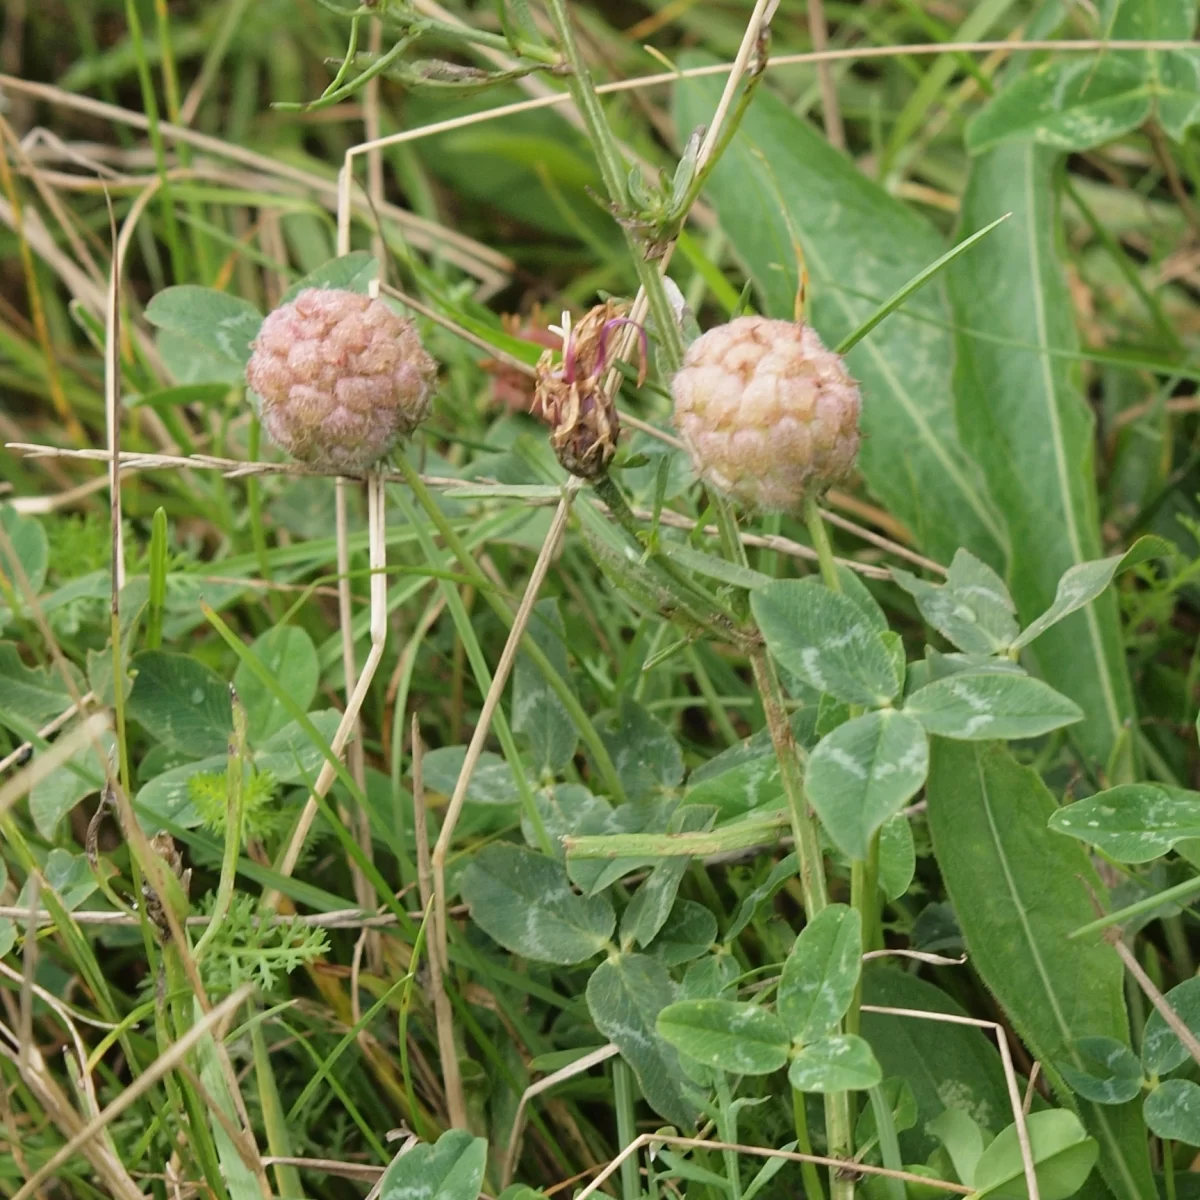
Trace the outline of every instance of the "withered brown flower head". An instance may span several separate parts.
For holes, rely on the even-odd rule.
[[[610,339],[621,326],[633,324],[623,315],[627,306],[611,299],[591,310],[572,328],[566,313],[562,330],[562,357],[557,362],[552,351],[545,352],[537,365],[532,413],[543,418],[551,427],[551,444],[562,467],[570,473],[590,481],[605,476],[616,450],[620,429],[616,407],[602,386],[609,360]],[[642,373],[645,369],[644,332],[639,329],[643,345]]]

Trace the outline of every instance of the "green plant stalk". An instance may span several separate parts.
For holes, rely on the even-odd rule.
[[[112,650],[113,676],[113,701],[115,734],[118,748],[120,784],[126,795],[132,795],[131,780],[126,732],[125,695],[125,674],[123,669],[121,647],[122,643],[119,606],[114,592],[110,622],[110,635]]]
[[[621,1056],[612,1059],[612,1076],[618,1135],[618,1150],[622,1150],[636,1139],[637,1133],[634,1106],[635,1101],[632,1071]],[[622,1200],[638,1200],[641,1192],[637,1158],[636,1153],[628,1156],[621,1165]]]
[[[178,75],[170,29],[170,15],[166,0],[154,0],[155,19],[161,53],[161,66],[165,104],[168,121],[176,125],[181,125]],[[184,201],[187,210],[193,219],[191,244],[195,256],[198,274],[206,285],[212,277],[208,239],[203,231],[204,215],[201,203],[196,198]],[[181,141],[175,145],[180,165],[186,168],[192,165],[192,151],[189,143]]]
[[[432,907],[426,909],[413,944],[409,962],[409,969],[399,1003],[398,1038],[402,1080],[415,1132],[427,1141],[436,1140],[436,1133],[432,1136],[428,1118],[418,1099],[414,1088],[408,1041],[408,1025],[412,1002],[413,989],[421,956],[425,950]]]
[[[227,774],[227,806],[224,851],[218,887],[209,923],[194,950],[194,958],[199,963],[215,939],[229,912],[235,886],[244,817],[245,783],[245,770],[247,757],[247,730],[248,720],[245,708],[232,689],[233,732],[229,747]]]
[[[738,1135],[736,1115],[732,1108],[730,1091],[727,1076],[723,1071],[716,1071],[716,1087],[718,1102],[718,1133],[721,1140],[732,1145],[738,1143]],[[724,1162],[730,1200],[741,1200],[742,1191],[740,1179],[738,1152],[732,1149],[724,1149],[722,1153]]]
[[[548,0],[547,6],[571,71],[568,86],[587,131],[609,199],[620,209],[628,208],[628,191],[625,174],[626,168],[619,147],[605,116],[588,69],[574,37],[566,0]],[[663,364],[669,374],[681,367],[683,357],[682,337],[657,264],[647,259],[644,249],[630,231],[623,227],[623,232],[656,327]]]
[[[869,1089],[869,1099],[874,1113],[881,1157],[884,1167],[898,1172],[904,1169],[892,1112],[884,1094],[882,1085],[877,1085]],[[905,1200],[906,1190],[903,1181],[895,1178],[882,1177],[882,1188],[889,1200]]]
[[[187,280],[190,276],[177,225],[171,188],[166,167],[165,145],[159,126],[158,104],[145,47],[140,17],[135,0],[126,0],[125,9],[130,38],[134,48],[141,93],[160,186],[159,204],[163,214],[166,240],[170,249],[173,274],[178,283]]]
[[[728,712],[713,684],[708,672],[694,646],[688,645],[687,656],[691,664],[693,677],[708,708],[715,726],[727,746],[733,746],[739,743],[741,739],[729,716]]]
[[[152,522],[148,569],[148,581],[149,593],[145,645],[147,649],[156,650],[161,646],[165,603],[168,560],[168,521],[165,509],[160,506],[155,511]]]
[[[294,1153],[286,1120],[281,1105],[278,1089],[261,1022],[256,1022],[251,1029],[251,1036],[256,1076],[264,1126],[271,1155],[275,1157],[292,1157]],[[274,1168],[277,1191],[282,1200],[303,1200],[305,1194],[298,1170],[292,1165],[276,1164]]]
[[[1168,1139],[1163,1139],[1161,1146],[1166,1200],[1176,1200],[1176,1189],[1174,1165],[1174,1143]]]
[[[1114,925],[1119,924],[1171,902],[1177,902],[1183,898],[1200,892],[1200,875],[1187,880],[1102,917],[1076,929],[1066,936],[1070,939],[1075,939],[1089,935]]]
[[[595,726],[572,691],[534,640],[526,635],[522,643],[522,651],[527,654],[571,717],[596,766],[614,803],[624,803],[627,799],[623,785],[610,756]],[[397,454],[396,462],[414,496],[464,570],[507,628],[511,629],[513,614],[506,601],[496,593],[492,582],[485,576],[405,455]]]
[[[654,546],[648,546],[643,539],[643,530],[617,485],[608,474],[593,482],[593,490],[619,524],[640,549],[647,552],[651,560],[670,583],[665,584],[678,592],[681,604],[701,616],[708,611],[717,613],[732,621],[734,615],[723,607],[716,597],[697,584],[676,564]],[[703,606],[697,611],[696,604]]]
[[[562,840],[568,856],[576,859],[657,858],[694,857],[745,849],[773,841],[791,820],[787,814],[779,813],[755,820],[740,821],[726,828],[707,832],[663,834],[567,835]]]
[[[817,552],[820,571],[824,582],[832,591],[841,592],[842,588],[826,526],[820,511],[818,499],[810,494],[804,499],[805,520],[814,548]]]
[[[813,1155],[813,1150],[808,1127],[805,1094],[793,1087],[792,1094],[793,1122],[799,1151],[807,1155]],[[823,1186],[815,1163],[803,1162],[800,1164],[806,1200],[825,1200]]]
[[[263,519],[261,486],[260,479],[253,474],[246,479],[246,495],[253,551],[258,560],[259,576],[262,581],[269,582],[272,578],[272,574]],[[257,417],[251,417],[248,433],[247,458],[251,461],[258,461],[261,443],[261,423]],[[268,589],[266,595],[266,603],[273,620],[278,622],[280,617],[278,597],[275,591]]]

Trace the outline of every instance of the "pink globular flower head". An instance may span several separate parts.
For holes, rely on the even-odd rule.
[[[840,356],[826,348],[815,331],[805,324],[747,315],[707,331],[688,347],[682,367],[673,379],[675,422],[697,471],[707,483],[754,510],[799,510],[807,497],[818,495],[850,474],[858,452],[860,395]]]
[[[340,289],[306,289],[267,316],[254,343],[246,374],[248,384],[261,399],[261,421],[271,439],[297,459],[318,468],[343,473],[360,473],[388,453],[399,439],[410,435],[429,412],[438,365],[425,351],[411,320],[398,316],[380,300]]]

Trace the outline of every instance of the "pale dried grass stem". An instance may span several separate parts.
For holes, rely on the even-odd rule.
[[[430,980],[443,1085],[451,1128],[467,1128],[467,1112],[453,1024],[453,1012],[446,993],[442,962],[437,946],[441,936],[438,926],[439,919],[433,894],[433,874],[427,828],[427,812],[423,779],[423,745],[418,714],[413,713],[411,726],[412,785],[414,836],[416,846],[419,891],[423,908],[432,925],[432,936],[426,941]]]
[[[818,79],[822,98],[823,118],[826,136],[831,145],[843,152],[846,147],[844,128],[841,116],[836,83],[831,64],[828,60],[821,60],[817,66]],[[810,36],[815,51],[820,53],[828,50],[828,28],[823,0],[807,0],[807,13]]]
[[[527,1087],[522,1094],[509,1135],[508,1145],[503,1164],[500,1185],[502,1191],[509,1186],[520,1153],[526,1108],[529,1101],[560,1083],[579,1075],[619,1053],[618,1047],[611,1043],[578,1059]]]
[[[385,649],[387,626],[386,545],[384,482],[379,472],[368,474],[367,501],[369,556],[371,573],[370,594],[370,627],[371,647],[362,671],[355,682],[331,744],[332,755],[339,757],[346,746]],[[326,795],[336,776],[335,767],[326,759],[314,785],[313,794],[306,803],[278,867],[279,873],[288,877],[293,872],[318,810],[317,799]],[[263,895],[263,909],[274,909],[279,901],[279,892],[272,890]]]
[[[530,576],[478,719],[432,855],[434,878],[434,899],[438,925],[436,945],[444,970],[449,967],[446,937],[446,911],[445,866],[454,831],[475,769],[487,738],[493,716],[499,704],[539,593],[565,530],[572,500],[583,482],[573,476],[565,486],[552,523]]]
[[[1040,1200],[1040,1193],[1021,1093],[1019,1087],[1005,1028],[997,1022],[945,1013],[863,1004],[860,1011],[969,1026],[991,1031],[995,1035],[1001,1059],[1021,1153],[1028,1200]]]
[[[215,1042],[221,1039],[221,1027],[252,994],[253,989],[246,984],[212,1009],[141,1074],[131,1081],[105,1109],[90,1120],[37,1170],[13,1196],[11,1200],[29,1200],[42,1182],[55,1177],[55,1172],[75,1154],[94,1139],[117,1117],[132,1105],[163,1076],[183,1063],[186,1057],[205,1037],[212,1036]]]

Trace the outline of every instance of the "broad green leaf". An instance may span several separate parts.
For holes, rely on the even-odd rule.
[[[766,315],[791,320],[800,277],[794,239],[799,238],[809,278],[813,324],[828,345],[835,345],[862,326],[882,303],[944,254],[947,243],[929,222],[878,186],[782,100],[762,88],[706,186],[705,195],[715,204],[722,226],[758,288]],[[863,383],[863,441],[858,464],[874,494],[915,534],[919,545],[946,561],[963,545],[990,562],[1002,561],[1005,532],[979,474],[962,448],[949,396],[954,354],[942,279],[934,278],[851,350],[846,360],[853,375]],[[676,128],[686,131],[709,121],[724,84],[716,78],[680,81],[676,89]],[[968,272],[978,250],[976,246],[958,260]],[[695,65],[698,57],[684,55],[680,65]],[[930,320],[910,320],[909,312]]]
[[[1099,558],[1102,551],[1094,476],[1094,418],[1081,390],[1078,365],[1071,357],[1079,348],[1073,303],[1058,254],[1054,153],[1026,142],[997,147],[974,160],[960,218],[963,229],[975,229],[1011,210],[1013,217],[949,270],[950,291],[959,332],[955,389],[959,426],[966,444],[987,477],[990,492],[1007,523],[1012,551],[1007,578],[1021,621],[1030,622],[1053,603],[1060,576],[1072,566]],[[1132,715],[1131,692],[1114,597],[1110,593],[1046,631],[1032,650],[1044,679],[1080,705],[1086,716],[1071,733],[1089,760],[1103,766]],[[1041,349],[1016,349],[1014,342]]]
[[[1085,1037],[1076,1040],[1075,1047],[1084,1064],[1082,1069],[1071,1063],[1057,1064],[1061,1074],[1073,1091],[1086,1099],[1099,1104],[1121,1104],[1134,1099],[1142,1090],[1142,1068],[1137,1057],[1127,1045],[1114,1039],[1105,1037]]]
[[[1057,809],[1050,818],[1049,827],[1056,832],[1066,834],[1098,847],[1119,861],[1131,863],[1147,862],[1166,854],[1180,841],[1200,836],[1200,793],[1160,784],[1143,783],[1118,786]]]
[[[1124,554],[1097,561],[1077,564],[1066,571],[1058,583],[1055,599],[1049,609],[1031,623],[1012,643],[1014,648],[1024,647],[1066,616],[1092,602],[1107,588],[1116,574],[1153,557],[1171,554],[1172,547],[1162,538],[1151,536],[1141,538]]]
[[[628,696],[622,696],[617,710],[601,727],[601,735],[630,801],[644,800],[675,789],[682,780],[684,772],[682,754],[678,743],[668,728]]]
[[[777,1010],[791,1037],[806,1044],[822,1038],[841,1018],[849,1007],[860,976],[862,949],[860,913],[842,904],[831,904],[821,911],[803,929],[785,961],[777,995]]]
[[[1141,56],[1148,85],[1153,95],[1157,118],[1170,136],[1181,142],[1190,125],[1200,119],[1200,57],[1189,51],[1150,51]],[[1107,37],[1125,40],[1164,40],[1187,41],[1194,39],[1197,17],[1195,0],[1122,0],[1113,10]]]
[[[924,785],[928,764],[928,737],[920,722],[904,712],[889,709],[865,714],[840,726],[821,740],[810,757],[806,780],[808,798],[834,844],[851,859],[867,859],[873,835]]]
[[[325,760],[320,746],[315,743],[297,721],[292,721],[268,738],[254,753],[254,763],[257,770],[268,771],[282,784],[311,782]],[[313,726],[328,746],[334,736],[341,714],[335,710],[325,709],[307,714]]]
[[[1083,715],[1076,704],[1040,680],[1021,675],[981,673],[956,675],[929,684],[912,695],[905,704],[905,713],[919,721],[929,733],[955,739],[976,741],[1035,737],[1081,720]]]
[[[868,1043],[856,1035],[839,1034],[810,1044],[802,1048],[792,1060],[788,1073],[789,1082],[797,1091],[825,1093],[848,1090],[866,1090],[880,1083],[882,1078],[881,1070]]]
[[[1200,1086],[1191,1080],[1171,1079],[1162,1083],[1147,1096],[1143,1106],[1143,1116],[1148,1129],[1161,1138],[1176,1140],[1195,1146],[1200,1146]]]
[[[1147,1020],[1142,1038],[1142,1059],[1147,1073],[1156,1076],[1165,1074],[1177,1068],[1189,1059],[1189,1053],[1179,1038],[1156,1009]],[[1166,993],[1165,998],[1187,1028],[1200,1037],[1200,978],[1192,978],[1184,981]]]
[[[320,674],[316,649],[309,635],[300,626],[276,626],[257,638],[250,648],[301,709],[307,710],[316,694]],[[238,665],[234,677],[234,687],[247,712],[250,744],[255,747],[286,725],[290,719],[286,710],[265,686],[256,674],[242,662]]]
[[[476,1200],[482,1186],[487,1163],[487,1141],[462,1130],[446,1130],[435,1144],[419,1144],[395,1158],[379,1183],[379,1200]]]
[[[648,952],[668,966],[675,966],[706,954],[717,940],[718,930],[716,918],[709,908],[697,902],[684,899],[677,899],[668,916],[649,948]]]
[[[1056,1064],[1067,1063],[1087,1069],[1075,1045],[1078,1037],[1101,1036],[1128,1043],[1121,963],[1099,936],[1071,940],[1067,935],[1093,919],[1092,894],[1104,892],[1081,845],[1052,833],[1045,825],[1056,804],[1035,771],[1020,766],[1005,748],[934,739],[927,790],[928,818],[938,862],[974,967],[1002,1005],[1020,1036],[1061,1094],[1066,1094]],[[1136,1106],[1105,1107],[1078,1100],[1078,1110],[1100,1145],[1100,1165],[1106,1181],[1118,1200],[1139,1200],[1154,1193],[1145,1140]]]
[[[585,961],[605,947],[616,920],[608,896],[581,897],[572,890],[563,864],[524,848],[506,843],[492,843],[476,854],[460,879],[460,891],[477,925],[508,950],[537,961],[568,965]]]
[[[146,319],[161,330],[192,343],[230,367],[244,368],[252,354],[250,346],[262,323],[262,316],[249,302],[226,293],[195,285],[181,285],[168,288],[154,296],[144,311]]]
[[[303,290],[313,288],[333,288],[367,295],[368,285],[378,274],[378,264],[375,258],[365,251],[356,251],[332,260],[296,281],[281,298],[280,305],[290,303]]]
[[[61,848],[51,850],[42,868],[42,877],[45,885],[56,893],[65,909],[73,911],[81,906],[97,890],[98,885],[85,854],[73,855]],[[20,907],[31,907],[34,896],[34,881],[30,877],[22,889],[17,902]]]
[[[196,757],[217,755],[226,751],[232,727],[229,687],[208,667],[188,655],[158,651],[145,651],[135,655],[132,665],[136,675],[128,703],[128,716],[139,723],[160,743]]]
[[[657,1017],[657,1032],[683,1054],[709,1067],[741,1075],[760,1075],[772,1073],[787,1064],[790,1045],[788,1033],[782,1021],[774,1015],[753,1004],[719,999],[682,1001],[666,1006]]]
[[[961,650],[969,654],[991,655],[1006,649],[1017,635],[1019,628],[1014,617],[1015,607],[1003,581],[988,565],[961,548],[955,555],[944,584],[931,584],[898,567],[891,570],[897,583],[914,598],[925,620]]]
[[[89,745],[82,749],[65,765],[52,772],[33,787],[29,797],[30,815],[39,833],[48,841],[53,841],[59,821],[86,797],[100,790],[104,785],[106,763],[97,756],[96,749]],[[103,730],[97,739],[102,753],[112,760],[117,741],[111,731]]]
[[[913,1092],[918,1108],[918,1125],[900,1137],[906,1161],[925,1160],[936,1144],[926,1125],[948,1109],[961,1110],[985,1130],[998,1130],[1012,1117],[1001,1059],[994,1045],[980,1029],[960,1024],[863,1011],[860,1032],[870,1043],[887,1077],[903,1077]],[[945,992],[915,976],[892,967],[872,965],[863,974],[864,1004],[941,1013],[961,1017],[968,1016]]]
[[[682,856],[660,860],[639,887],[622,915],[620,928],[622,944],[626,948],[633,942],[643,949],[656,937],[670,915],[681,883],[692,860]],[[673,815],[668,830],[673,833],[696,832],[712,828],[717,815],[714,810],[701,806],[685,806]]]
[[[17,614],[26,612],[25,587],[35,596],[39,595],[45,582],[49,556],[48,538],[40,521],[19,513],[10,505],[0,505],[0,527],[8,539],[16,561],[10,561],[7,547],[0,548],[0,632],[13,618],[11,605],[15,602]]]
[[[1106,14],[1105,37],[1116,40],[1189,40],[1195,31],[1196,21],[1196,0],[1102,0],[1101,9]]]
[[[959,1181],[969,1186],[973,1184],[976,1167],[984,1149],[983,1132],[978,1123],[962,1109],[947,1107],[933,1120],[928,1123],[928,1131],[942,1143],[950,1157]]]
[[[167,823],[185,828],[193,828],[200,824],[200,816],[191,798],[189,782],[193,776],[201,774],[223,774],[227,767],[227,755],[221,754],[174,767],[150,779],[136,794],[135,803],[141,820],[148,832],[156,832]],[[292,722],[266,741],[253,758],[255,770],[269,772],[281,784],[308,782],[314,780],[325,760],[321,747],[314,744],[297,722]],[[332,738],[341,717],[336,710],[321,710],[307,715],[328,744]]]
[[[916,858],[915,845],[911,827],[907,818],[903,813],[898,813],[882,825],[879,832],[879,884],[887,900],[894,900],[904,895],[912,882],[916,868]]]
[[[815,576],[802,580],[782,580],[765,585],[751,592],[751,609],[771,653],[779,664],[811,686],[846,702],[873,705],[885,703],[897,694],[901,685],[892,659],[880,635],[851,598],[826,588]]]
[[[685,802],[713,805],[723,814],[732,816],[779,801],[783,794],[778,764],[768,730],[764,729],[698,766],[688,777]],[[791,724],[797,743],[810,750],[817,742],[813,727],[818,714],[810,707],[793,713]]]
[[[1067,55],[1023,72],[969,124],[966,137],[968,151],[976,154],[1008,140],[1027,139],[1065,152],[1088,149],[1119,137],[1142,124],[1151,112],[1153,102],[1144,64],[1130,55],[1109,53],[1099,57]]]
[[[486,805],[507,805],[520,803],[520,794],[511,767],[502,757],[489,751],[483,751],[479,757],[466,794],[466,800],[471,803]],[[454,794],[468,748],[461,745],[441,747],[426,753],[422,761],[423,781],[427,792],[439,793],[449,797]]]
[[[927,645],[925,662],[910,665],[908,694],[912,694],[926,683],[956,675],[989,673],[996,674],[1023,675],[1027,673],[1020,664],[1006,657],[991,657],[979,654],[943,653]],[[927,677],[922,683],[918,672],[921,666],[927,667]]]
[[[1091,1172],[1097,1158],[1097,1145],[1074,1114],[1066,1110],[1049,1110],[1030,1114],[1025,1118],[1041,1200],[1064,1200],[1076,1194]],[[1015,1124],[1004,1129],[984,1151],[976,1165],[973,1183],[978,1199],[1023,1198],[1027,1196],[1023,1161]]]
[[[636,1074],[646,1100],[663,1117],[682,1128],[691,1127],[697,1110],[685,1092],[686,1082],[676,1050],[656,1033],[656,1024],[659,1013],[676,999],[675,988],[663,965],[646,955],[629,954],[606,959],[592,974],[587,985],[587,1004],[596,1026],[607,1039],[616,1044]]]
[[[704,999],[729,998],[734,995],[734,984],[741,973],[741,966],[733,955],[724,950],[707,956],[689,967],[679,988],[679,999]]]
[[[1178,142],[1183,142],[1190,128],[1200,122],[1200,57],[1193,51],[1162,51],[1154,53],[1157,70],[1155,93],[1157,117],[1167,134]]]
[[[11,642],[0,642],[0,723],[22,736],[32,733],[63,713],[74,702],[64,680],[57,670],[50,667],[28,667],[22,660],[17,645]],[[86,692],[86,685],[76,669],[70,669],[79,696]]]
[[[531,766],[539,772],[552,776],[560,775],[572,760],[579,739],[573,720],[542,674],[522,651],[514,667],[511,718],[513,731],[525,734],[529,741]],[[538,602],[531,617],[528,634],[540,648],[564,680],[570,680],[563,622],[556,599],[545,599]]]

